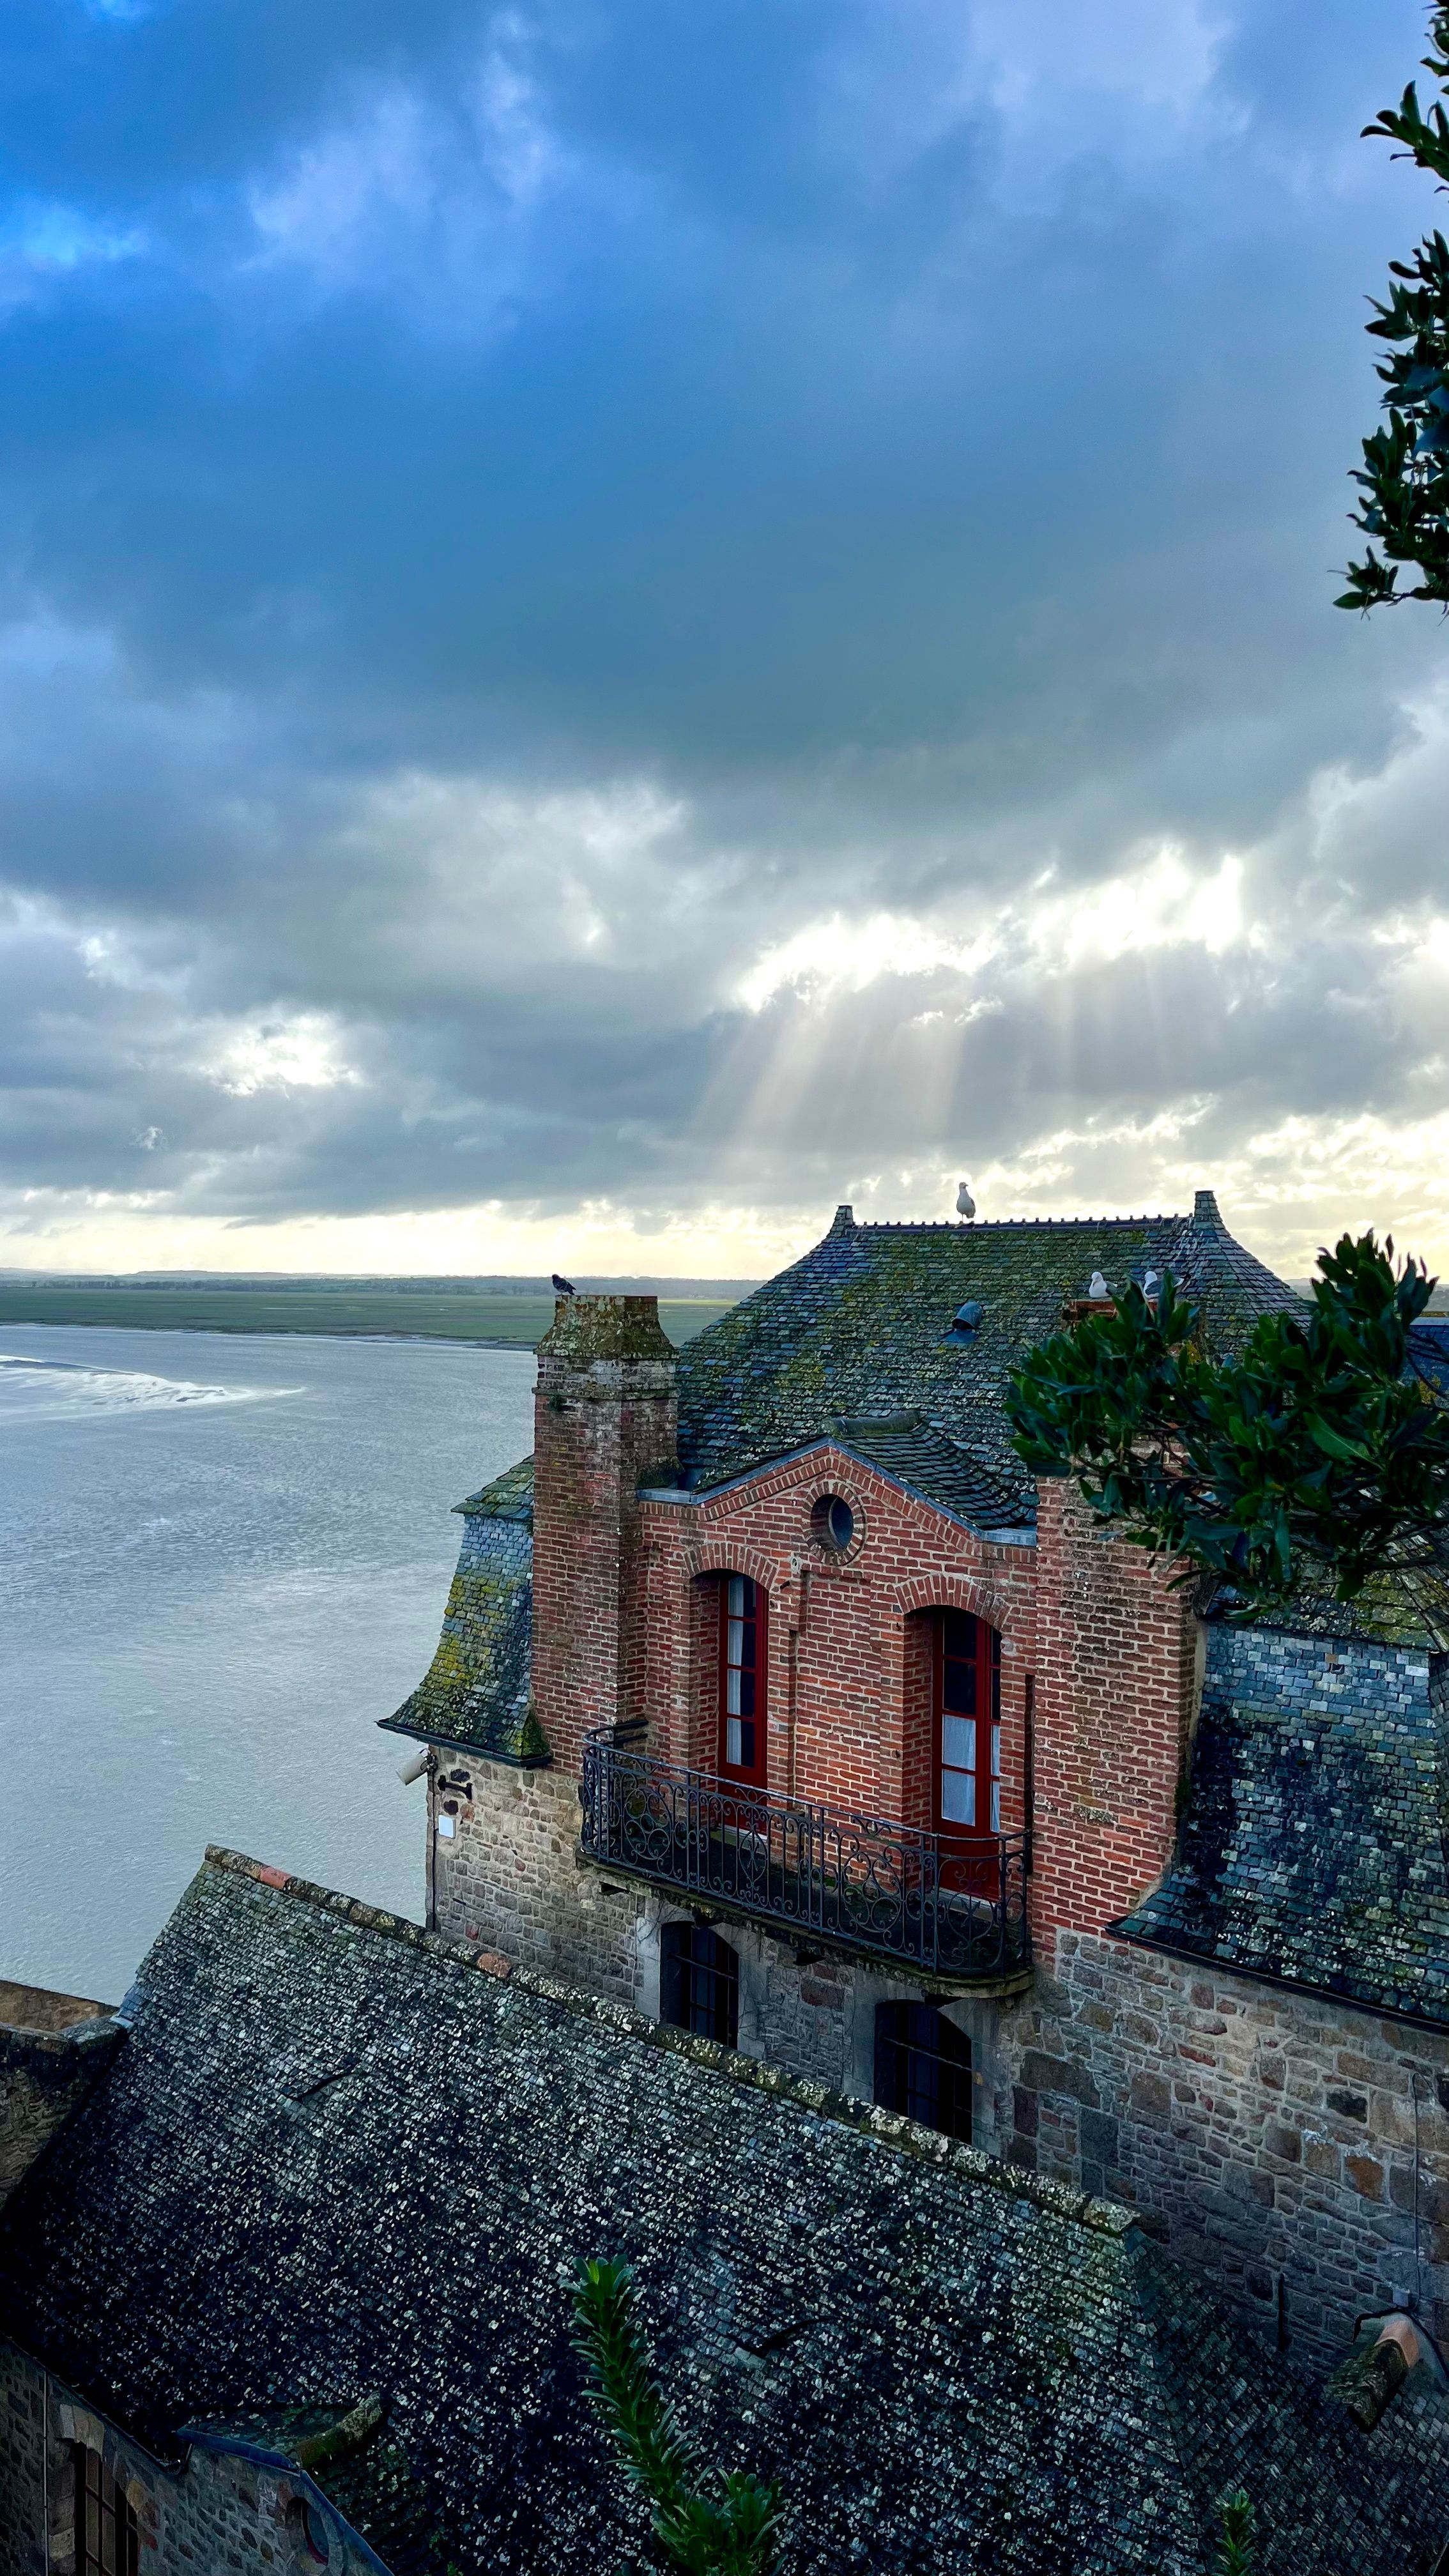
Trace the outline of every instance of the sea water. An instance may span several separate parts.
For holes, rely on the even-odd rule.
[[[435,1645],[462,1526],[449,1507],[531,1447],[532,1353],[443,1343],[0,1326],[0,1976],[115,2002],[211,1840],[416,1917],[423,1906],[423,1791],[396,1776],[414,1746],[375,1727],[419,1681]]]

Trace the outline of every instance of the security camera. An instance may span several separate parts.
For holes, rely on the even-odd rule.
[[[403,1785],[410,1785],[428,1772],[430,1765],[430,1751],[425,1746],[400,1769],[398,1776]]]

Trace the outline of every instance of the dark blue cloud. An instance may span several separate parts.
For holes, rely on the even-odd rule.
[[[1443,652],[1424,626],[1368,630],[1331,611],[1352,457],[1374,401],[1360,302],[1428,213],[1356,130],[1409,73],[1422,27],[1417,6],[1118,0],[1092,13],[987,0],[652,0],[497,9],[374,0],[177,0],[147,8],[14,0],[0,35],[0,357],[0,876],[82,960],[80,1002],[19,1035],[8,1183],[97,1192],[163,1168],[177,1204],[248,1215],[604,1190],[640,1201],[683,1188],[695,1135],[738,1137],[756,1194],[787,1206],[856,1143],[874,1172],[954,1152],[967,1124],[1013,1170],[1048,1130],[1206,1100],[1225,1153],[1278,1118],[1394,1117],[1416,1057],[1389,968],[1444,879],[1444,849],[1394,821]],[[1227,852],[1247,853],[1245,924],[1225,950],[1163,925],[1146,963],[1028,922],[1094,882],[1126,883],[1166,845],[1209,884]],[[738,1000],[761,956],[885,910],[936,948],[897,982],[787,976],[763,1016]],[[347,1079],[225,1087],[261,1015],[329,1036]],[[83,959],[103,939],[169,943],[143,1029]],[[870,1087],[855,1069],[891,1057],[891,1020],[972,1032]],[[1312,994],[1363,984],[1350,1040],[1314,1045]],[[110,1084],[98,1113],[46,1112],[67,1028],[77,1101]],[[1352,803],[1355,775],[1384,779],[1381,822]]]

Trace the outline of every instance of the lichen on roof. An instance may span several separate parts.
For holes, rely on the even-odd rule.
[[[452,1507],[454,1511],[465,1516],[515,1521],[531,1530],[533,1521],[534,1465],[531,1455],[501,1473],[477,1491]]]
[[[1443,1656],[1329,1628],[1322,1634],[1260,1628],[1212,1631],[1202,1705],[1175,1854],[1163,1881],[1117,1927],[1126,1937],[1449,2028],[1449,1875],[1442,1824],[1449,1807],[1449,1669]]]
[[[533,1460],[527,1458],[456,1507],[466,1523],[438,1646],[424,1681],[392,1716],[379,1722],[385,1729],[522,1767],[537,1767],[550,1761],[550,1749],[533,1709],[531,1688]]]
[[[434,2522],[456,2533],[459,2567],[529,2576],[595,2576],[647,2546],[643,2521],[589,2412],[570,2338],[568,2276],[580,2253],[631,2260],[669,2391],[707,2457],[779,2478],[785,2499],[780,2576],[854,2576],[862,2566],[929,2576],[1208,2576],[1223,2485],[1245,2483],[1259,2507],[1263,2576],[1321,2576],[1413,2565],[1425,2532],[1449,2529],[1449,2462],[1442,2419],[1405,2399],[1367,2436],[1315,2384],[1234,2324],[1119,2211],[698,2040],[529,1972],[491,1973],[467,1950],[349,1901],[214,1854],[138,1973],[129,2048],[18,2192],[0,2228],[0,2323],[87,2400],[166,2457],[185,2423],[235,2421],[375,2388]]]
[[[979,1529],[1032,1526],[1035,1519],[1035,1497],[1010,1481],[991,1475],[962,1440],[912,1409],[887,1417],[835,1416],[825,1426],[847,1452],[970,1526]]]
[[[1239,1346],[1261,1313],[1296,1309],[1302,1302],[1228,1235],[1210,1192],[1200,1192],[1192,1216],[900,1226],[858,1225],[844,1208],[824,1239],[791,1268],[756,1291],[681,1350],[678,1362],[681,1466],[692,1484],[710,1486],[820,1436],[832,1415],[883,1415],[913,1407],[963,1448],[983,1472],[1018,1497],[1027,1483],[1002,1408],[1008,1377],[1027,1349],[1060,1328],[1064,1303],[1083,1296],[1097,1270],[1119,1291],[1149,1270],[1168,1271],[1200,1308],[1208,1345],[1224,1353]],[[964,1335],[952,1327],[966,1303],[980,1304],[980,1320]]]

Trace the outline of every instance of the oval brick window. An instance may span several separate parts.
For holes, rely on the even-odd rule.
[[[828,1493],[818,1497],[811,1510],[811,1533],[816,1544],[831,1554],[842,1555],[848,1551],[856,1535],[856,1516],[850,1504],[841,1496]]]

